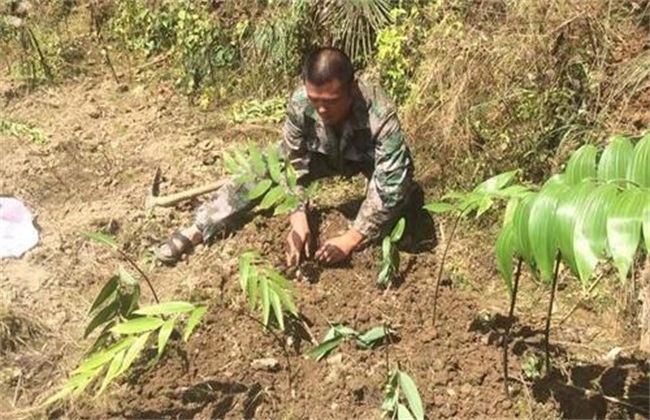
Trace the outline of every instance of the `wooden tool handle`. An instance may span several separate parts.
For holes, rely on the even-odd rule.
[[[158,197],[148,197],[146,208],[161,207],[166,207],[174,205],[182,201],[186,200],[214,191],[218,189],[228,182],[227,180],[221,180],[216,182],[177,193]]]

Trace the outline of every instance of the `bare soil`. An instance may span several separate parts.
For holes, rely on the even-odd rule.
[[[11,98],[3,105],[2,116],[29,123],[47,133],[48,143],[39,146],[26,139],[5,136],[0,139],[0,193],[20,197],[35,212],[42,237],[40,244],[21,259],[0,261],[1,304],[19,310],[43,326],[43,333],[26,340],[19,348],[0,354],[0,405],[6,418],[34,417],[113,418],[379,418],[387,370],[398,365],[415,379],[430,418],[550,418],[643,418],[648,416],[648,363],[634,349],[638,342],[635,328],[621,316],[624,292],[603,282],[592,299],[582,300],[575,281],[563,277],[554,310],[552,338],[553,372],[545,377],[535,377],[535,369],[523,368],[540,357],[548,290],[524,277],[509,353],[512,399],[505,396],[501,347],[508,303],[488,246],[492,225],[466,226],[450,250],[437,301],[437,320],[433,319],[434,293],[443,246],[430,253],[403,256],[401,282],[386,293],[375,286],[380,254],[374,246],[360,252],[345,266],[317,270],[312,282],[295,283],[296,302],[306,322],[294,322],[286,335],[265,331],[248,311],[237,281],[237,258],[244,250],[256,249],[278,267],[281,263],[288,224],[284,218],[255,213],[230,232],[171,268],[154,263],[149,249],[176,228],[190,222],[198,200],[145,214],[144,200],[155,169],[160,166],[167,177],[161,192],[168,193],[215,180],[222,176],[219,153],[230,144],[250,138],[264,142],[275,141],[280,126],[231,125],[216,112],[202,113],[190,107],[166,85],[132,79],[124,92],[110,78],[101,75]],[[124,250],[140,262],[163,300],[182,299],[211,305],[204,321],[188,344],[176,339],[160,364],[148,369],[143,360],[132,373],[99,398],[85,397],[47,411],[29,409],[64,380],[89,343],[81,339],[91,301],[120,262],[107,251],[87,242],[78,234],[83,231],[102,231],[116,235]],[[397,330],[397,337],[368,352],[347,343],[323,361],[306,360],[302,355],[311,348],[310,335],[320,340],[331,323],[342,322],[360,331],[383,324]],[[358,193],[355,183],[341,180],[325,184],[318,208],[323,238],[343,230]],[[274,368],[259,368],[256,360],[270,358],[278,362]],[[604,358],[613,347],[622,347],[621,357],[613,361]],[[153,301],[143,286],[144,303]],[[441,220],[443,242],[448,222]],[[577,302],[576,310],[560,324]],[[4,93],[13,87],[3,84]]]

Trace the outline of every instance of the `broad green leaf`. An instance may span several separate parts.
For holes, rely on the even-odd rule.
[[[457,208],[451,204],[443,202],[431,202],[433,203],[426,204],[423,208],[428,211],[432,213],[437,214],[447,213],[455,210]]]
[[[138,286],[139,282],[128,272],[122,264],[121,263],[118,267],[118,274],[120,281],[122,281],[125,285],[132,286]]]
[[[607,220],[607,231],[609,250],[620,275],[621,281],[625,282],[628,273],[639,245],[642,226],[641,220],[643,209],[648,199],[647,194],[638,189],[631,189],[625,191],[619,195],[616,201],[610,210]]]
[[[89,313],[92,313],[96,309],[104,304],[109,298],[115,295],[119,284],[118,277],[112,276],[108,282],[104,286],[98,294],[90,308]]]
[[[480,184],[474,188],[473,192],[482,194],[494,192],[501,189],[507,185],[511,182],[518,172],[518,170],[515,170],[503,173],[502,173],[492,177],[485,181]]]
[[[234,175],[240,172],[240,169],[232,155],[228,152],[224,151],[222,155],[223,162],[226,169],[230,174]]]
[[[484,196],[483,194],[470,193],[465,196],[457,205],[457,207],[461,213],[462,217],[466,217],[472,212],[476,210]]]
[[[557,247],[558,247],[556,227],[556,211],[559,200],[562,195],[566,193],[569,187],[563,184],[555,184],[542,190],[535,198],[531,207],[528,223],[528,232],[532,254],[543,280],[550,280],[553,275],[553,270]]]
[[[88,324],[84,332],[84,338],[88,337],[95,329],[101,325],[106,323],[114,318],[118,315],[119,307],[119,301],[113,301],[97,313]]]
[[[650,253],[650,199],[646,199],[645,204],[642,210],[642,230],[643,234],[646,253]],[[646,196],[650,196],[650,189],[646,189],[644,193]]]
[[[284,320],[284,315],[281,302],[279,297],[277,293],[271,291],[270,296],[271,305],[277,322],[280,330],[284,331],[285,327]]]
[[[266,194],[262,200],[258,207],[263,210],[271,208],[274,205],[285,195],[285,191],[283,186],[278,185],[270,189]]]
[[[185,330],[183,334],[183,341],[187,342],[192,333],[201,320],[208,308],[207,306],[198,306],[192,312],[188,318],[187,323]]]
[[[162,355],[166,347],[168,341],[173,331],[174,325],[178,317],[173,317],[165,321],[165,322],[161,327],[158,334],[157,343],[157,358],[159,359]]]
[[[573,187],[559,198],[558,205],[555,214],[555,224],[552,228],[555,230],[559,248],[563,258],[567,263],[574,274],[579,274],[575,257],[574,248],[575,235],[574,234],[575,226],[580,210],[585,206],[587,199],[590,194],[597,187],[594,181],[584,181]]]
[[[494,203],[493,199],[486,195],[487,196],[484,196],[478,201],[476,211],[476,216],[474,217],[478,218],[491,208]]]
[[[92,371],[105,364],[114,357],[115,354],[129,346],[135,341],[135,337],[125,337],[110,347],[99,352],[93,354],[85,359],[72,373],[73,375]]]
[[[623,136],[618,135],[613,137],[600,158],[597,171],[598,179],[606,181],[621,179],[626,179],[630,164],[633,158],[634,151],[633,146],[629,139]]]
[[[632,181],[643,187],[650,187],[650,133],[647,133],[642,139],[638,141],[634,148],[634,156],[630,166],[627,178]]]
[[[267,154],[267,160],[268,164],[269,174],[272,180],[278,185],[281,181],[282,165],[281,165],[279,153],[278,149],[275,147],[269,147]]]
[[[383,326],[379,326],[370,329],[357,337],[357,342],[360,346],[368,349],[371,348],[386,336],[395,334],[395,331],[389,328]]]
[[[402,216],[399,220],[394,227],[390,235],[390,241],[394,243],[398,242],[401,239],[405,229],[406,220]]]
[[[607,217],[611,205],[615,202],[618,191],[616,186],[612,184],[603,184],[594,189],[579,208],[573,232],[573,253],[576,263],[576,267],[583,286],[587,285],[599,260],[604,257],[607,246]]]
[[[270,294],[269,289],[268,280],[262,277],[259,281],[260,291],[261,297],[263,325],[268,326],[269,319],[271,306],[270,301]]]
[[[382,241],[382,258],[383,262],[391,261],[390,260],[390,259],[392,252],[392,247],[393,247],[390,236],[386,236]]]
[[[496,191],[491,194],[497,197],[510,198],[519,197],[527,193],[531,190],[526,186],[517,184],[515,185],[509,186],[501,190]]]
[[[389,412],[395,411],[399,398],[399,388],[397,387],[398,379],[398,371],[394,370],[390,375],[387,381],[386,386],[386,396],[382,404],[382,410]]]
[[[402,371],[399,371],[398,381],[399,379],[399,385],[407,400],[409,404],[410,409],[417,420],[424,420],[424,411],[422,402],[419,393],[415,384],[413,380],[409,375]]]
[[[338,347],[344,340],[344,336],[336,336],[324,341],[312,349],[307,352],[304,357],[308,359],[313,359],[318,361],[329,354],[332,350]]]
[[[297,174],[292,164],[287,164],[285,168],[285,171],[287,184],[290,190],[294,190],[296,188],[297,184]]]
[[[252,167],[253,171],[259,176],[265,176],[267,171],[267,167],[262,154],[260,150],[253,142],[249,142],[249,152],[250,160]]]
[[[343,324],[337,324],[333,326],[335,333],[345,337],[353,337],[358,335],[357,331]]]
[[[251,200],[255,200],[265,194],[269,189],[272,185],[273,181],[269,179],[264,179],[256,184],[248,193],[248,198]]]
[[[103,380],[100,388],[96,395],[101,394],[106,388],[112,380],[116,378],[124,359],[126,353],[126,349],[117,353],[113,358],[108,368],[105,376]]]
[[[525,196],[518,204],[513,213],[513,227],[516,240],[515,243],[517,252],[532,269],[534,265],[529,233],[529,217],[533,202],[539,193],[535,193]]]
[[[139,334],[145,332],[154,330],[160,327],[164,322],[161,318],[143,317],[139,317],[120,323],[113,327],[112,331],[117,334],[122,334],[126,335],[131,334]]]
[[[170,301],[141,308],[133,312],[134,314],[151,316],[152,315],[167,315],[185,312],[189,312],[195,309],[195,306],[190,303],[182,301]]]
[[[133,343],[126,352],[123,362],[117,375],[120,375],[127,371],[138,357],[145,346],[150,336],[151,332],[147,332],[147,333],[140,335]]]
[[[81,235],[95,242],[105,246],[114,250],[118,248],[117,240],[112,236],[103,233],[97,232],[81,232]]]
[[[408,409],[407,407],[400,403],[398,403],[397,406],[397,420],[416,420],[416,416],[415,418]]]
[[[233,152],[235,160],[239,168],[239,171],[250,173],[253,171],[250,165],[250,160],[244,153],[240,148],[234,148]]]
[[[513,226],[511,223],[503,227],[497,239],[495,247],[496,249],[497,265],[500,272],[505,283],[509,296],[512,296],[513,290],[512,276],[513,266],[512,260],[515,252],[516,244],[516,239]]]
[[[285,214],[291,212],[299,207],[300,203],[300,199],[295,195],[291,194],[292,195],[287,195],[283,201],[275,207],[274,211],[274,215],[278,215]]]
[[[567,181],[570,185],[574,185],[582,181],[583,179],[596,177],[596,157],[599,150],[594,146],[589,144],[585,144],[573,153],[567,164],[566,171]]]
[[[377,283],[382,286],[384,286],[388,285],[391,281],[392,268],[392,264],[389,263],[391,262],[387,262],[382,265],[382,268],[379,273],[377,279]]]

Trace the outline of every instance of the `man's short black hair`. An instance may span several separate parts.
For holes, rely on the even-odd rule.
[[[339,80],[344,87],[349,87],[354,79],[354,70],[350,58],[341,50],[334,47],[321,47],[309,54],[304,62],[302,76],[304,82],[308,81],[316,86],[320,86],[335,79]]]

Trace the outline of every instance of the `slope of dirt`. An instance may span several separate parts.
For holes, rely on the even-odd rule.
[[[306,320],[307,332],[296,327],[286,336],[265,332],[246,310],[236,277],[237,258],[242,252],[254,248],[278,267],[283,256],[287,220],[258,214],[210,246],[202,246],[186,261],[172,268],[153,265],[149,248],[178,226],[190,222],[198,200],[146,215],[142,205],[155,168],[161,166],[167,178],[161,189],[164,194],[217,179],[222,175],[219,154],[225,146],[249,137],[264,142],[276,140],[277,126],[233,126],[219,119],[217,113],[204,114],[191,109],[165,85],[131,83],[128,91],[121,91],[109,80],[100,77],[36,92],[10,101],[1,111],[11,119],[30,123],[49,136],[46,145],[31,144],[27,139],[4,136],[0,140],[0,193],[22,198],[35,213],[42,236],[40,244],[21,259],[0,261],[2,302],[43,322],[44,335],[1,357],[0,403],[9,419],[23,416],[45,394],[57,386],[74,366],[89,342],[80,339],[92,299],[119,264],[109,252],[88,243],[78,232],[102,231],[114,234],[123,246],[146,270],[162,300],[183,299],[211,304],[205,320],[187,345],[177,340],[158,366],[146,370],[143,363],[101,399],[84,398],[50,412],[52,417],[95,418],[212,418],[216,417],[303,418],[379,418],[387,370],[398,365],[415,379],[430,416],[446,418],[505,417],[631,417],[648,414],[639,407],[647,406],[648,363],[629,352],[635,340],[608,308],[581,306],[567,321],[553,330],[555,374],[544,380],[523,374],[522,366],[540,349],[546,291],[526,281],[510,351],[513,400],[504,396],[501,344],[507,301],[484,237],[463,236],[452,248],[439,296],[437,321],[433,323],[433,298],[441,248],[432,253],[403,256],[403,282],[386,293],[374,286],[379,250],[371,247],[357,254],[348,266],[316,271],[313,283],[296,283],[296,301]],[[301,357],[311,346],[309,334],[320,340],[331,323],[341,322],[360,330],[384,324],[397,330],[397,338],[372,351],[359,350],[349,342],[320,363]],[[352,198],[340,191],[355,191],[355,183],[325,184],[319,207],[323,238],[344,229]],[[563,292],[556,303],[556,316],[563,316],[579,299],[579,295]],[[614,346],[623,347],[624,358],[615,363],[601,359]],[[259,359],[275,358],[274,368],[258,367]],[[143,303],[151,303],[151,295],[144,289]],[[477,231],[490,232],[490,226],[479,226]]]

